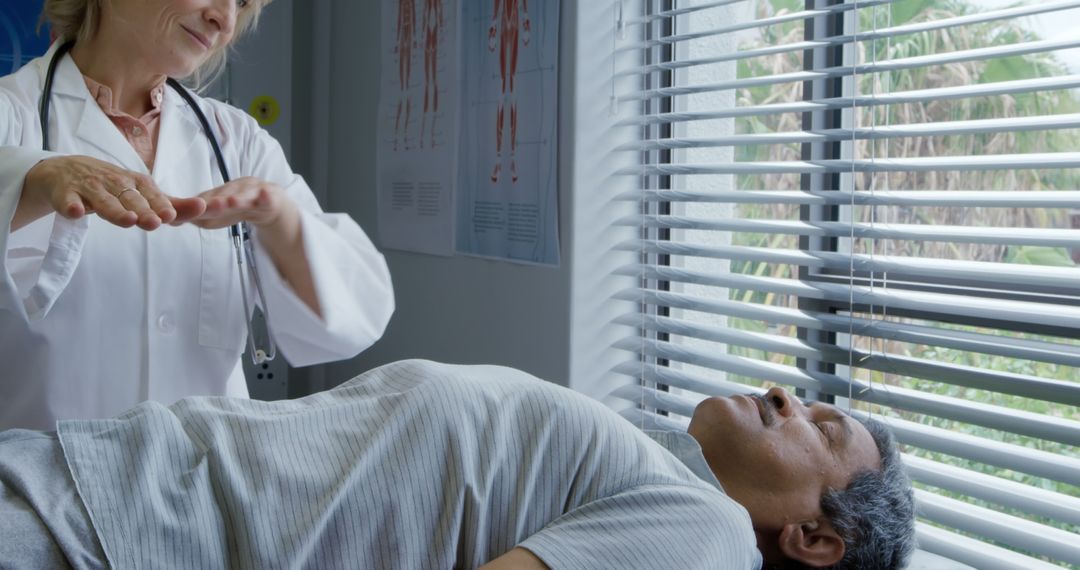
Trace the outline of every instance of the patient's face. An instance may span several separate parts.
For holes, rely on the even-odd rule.
[[[704,455],[728,495],[748,509],[756,529],[763,530],[779,529],[788,523],[815,520],[821,516],[820,500],[825,488],[845,488],[856,473],[880,469],[880,457],[872,437],[862,424],[830,405],[817,403],[807,406],[780,388],[772,388],[764,397],[740,396],[707,399],[696,407],[688,432],[702,445]]]

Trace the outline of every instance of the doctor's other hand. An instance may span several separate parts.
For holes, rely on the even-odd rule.
[[[144,230],[152,231],[164,223],[180,223],[194,219],[203,213],[207,204],[200,198],[175,198],[162,193],[152,178],[88,156],[60,156],[41,161],[27,173],[11,227],[11,232],[54,212],[68,219],[78,219],[89,213],[95,213],[101,218],[120,227],[136,226]]]
[[[262,245],[280,275],[292,288],[301,300],[318,316],[322,315],[311,271],[304,247],[301,211],[280,185],[246,176],[200,194],[207,201],[207,211],[191,223],[207,229],[223,228],[245,220],[256,227],[255,239]]]
[[[196,225],[209,229],[224,228],[245,220],[263,231],[273,231],[280,227],[290,227],[299,223],[299,210],[279,185],[252,177],[243,177],[202,193],[198,196],[206,201],[207,209],[202,215],[191,221]]]

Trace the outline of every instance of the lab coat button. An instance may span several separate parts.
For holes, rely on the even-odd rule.
[[[175,329],[176,324],[174,319],[170,313],[162,313],[157,320],[157,328],[163,333],[167,334],[172,333]]]

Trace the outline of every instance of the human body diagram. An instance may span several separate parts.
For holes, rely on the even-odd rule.
[[[409,92],[411,75],[412,48],[416,46],[415,29],[415,0],[398,0],[397,39],[395,51],[398,56],[399,86],[399,95],[395,123],[395,131],[394,150],[401,148],[408,149],[408,128],[411,112],[411,100]],[[401,121],[404,110],[404,123]]]
[[[492,183],[497,183],[501,177],[503,140],[507,105],[510,112],[510,159],[511,181],[516,182],[518,177],[515,157],[518,117],[517,102],[514,90],[514,81],[517,69],[519,48],[518,42],[528,46],[530,39],[531,25],[528,15],[527,0],[494,0],[494,9],[488,35],[490,52],[498,50],[501,87],[496,120],[496,161],[491,177]]]
[[[444,0],[424,0],[424,5],[422,29],[424,34],[424,68],[425,72],[424,93],[424,110],[421,124],[420,147],[424,147],[425,128],[429,122],[428,117],[430,108],[430,128],[428,132],[431,147],[436,147],[435,128],[435,121],[438,116],[439,106],[438,63],[440,32],[444,22]]]

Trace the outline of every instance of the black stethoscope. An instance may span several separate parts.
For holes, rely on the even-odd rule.
[[[246,222],[241,221],[231,226],[230,231],[237,261],[248,335],[248,344],[253,362],[257,365],[273,360],[276,355],[276,347],[271,329],[267,325],[268,350],[256,349],[251,319],[253,315],[250,305],[244,269],[244,261],[246,257],[255,286],[256,293],[261,304],[264,315],[269,322],[269,314],[260,276],[256,266],[255,257]],[[49,151],[49,140],[48,127],[53,78],[59,61],[74,47],[75,41],[69,41],[58,47],[51,60],[47,72],[39,110],[44,151]],[[173,78],[167,78],[166,83],[181,95],[195,113],[214,152],[220,172],[225,183],[231,180],[218,142],[205,115],[187,90]]]

